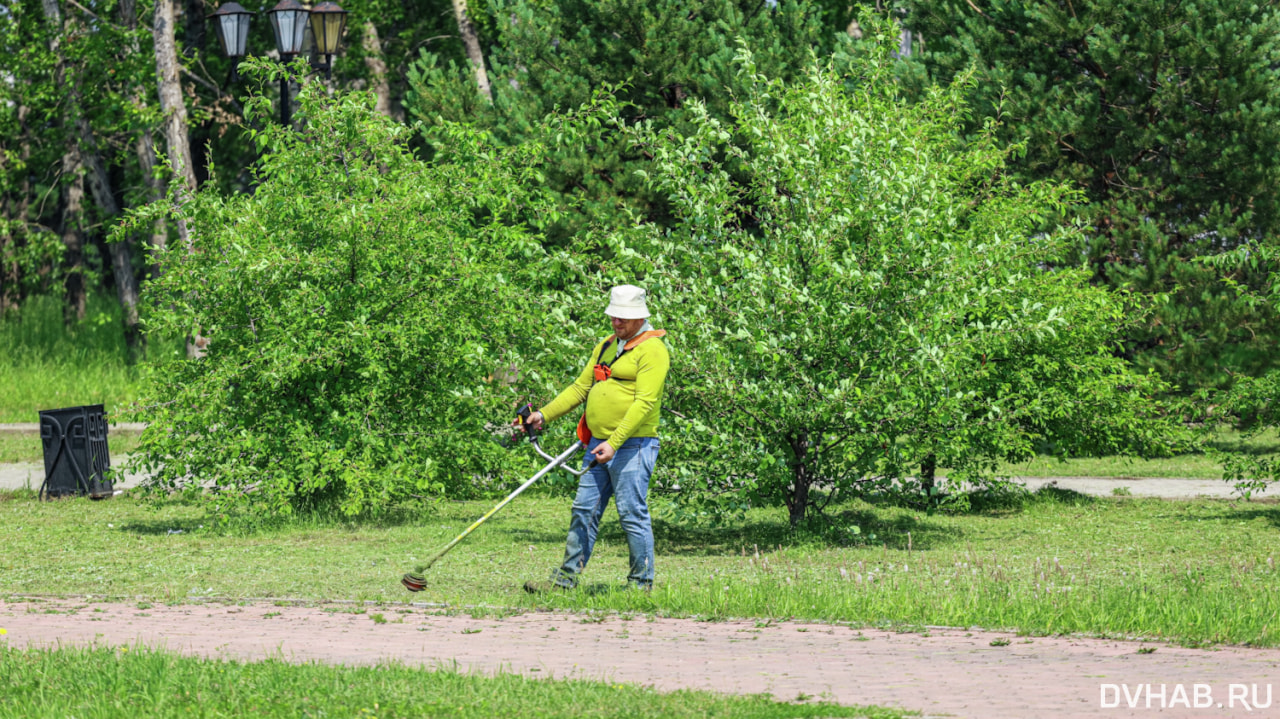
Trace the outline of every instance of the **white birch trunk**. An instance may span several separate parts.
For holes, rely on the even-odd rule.
[[[460,37],[462,38],[468,57],[473,66],[477,84],[480,92],[492,104],[492,93],[477,32],[468,15],[466,0],[452,0]]]

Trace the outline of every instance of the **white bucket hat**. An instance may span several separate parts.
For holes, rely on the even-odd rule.
[[[641,319],[650,317],[646,302],[646,293],[644,289],[633,285],[618,285],[611,290],[610,303],[606,309],[606,315],[621,319]]]

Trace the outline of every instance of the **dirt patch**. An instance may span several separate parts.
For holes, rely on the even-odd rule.
[[[1020,638],[1009,633],[930,630],[926,635],[813,624],[741,621],[715,622],[608,615],[530,613],[496,619],[444,615],[408,606],[357,607],[352,605],[280,606],[269,603],[180,605],[99,603],[64,599],[44,601],[0,600],[0,624],[11,647],[81,644],[157,646],[194,655],[252,660],[267,657],[346,664],[371,664],[386,660],[429,666],[454,663],[467,670],[489,673],[503,671],[544,678],[578,677],[645,684],[665,690],[692,688],[734,693],[770,693],[782,701],[814,696],[848,704],[876,704],[918,710],[929,716],[981,717],[1280,716],[1280,683],[1280,651],[1231,648],[1200,650],[1134,642],[1068,638]],[[1196,684],[1208,686],[1209,701],[1194,692]],[[1243,690],[1250,712],[1238,698]]]

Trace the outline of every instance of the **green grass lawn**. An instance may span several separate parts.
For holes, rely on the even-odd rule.
[[[1001,471],[1010,476],[1043,477],[1104,477],[1125,478],[1136,477],[1169,478],[1222,479],[1222,466],[1201,451],[1167,458],[1142,459],[1114,456],[1095,458],[1075,458],[1062,461],[1052,457],[1041,456],[1027,463],[1006,463]],[[1274,429],[1245,440],[1239,431],[1220,430],[1209,443],[1217,449],[1227,451],[1240,451],[1257,454],[1280,452],[1280,436]]]
[[[32,463],[39,464],[43,462],[42,443],[38,432],[0,432],[0,463]],[[141,433],[111,429],[108,434],[108,440],[113,466],[121,464],[126,456],[137,449]]]
[[[0,718],[27,719],[170,717],[354,717],[359,718],[430,717],[485,718],[501,716],[575,719],[581,717],[725,717],[755,719],[786,719],[804,717],[859,717],[895,719],[912,713],[872,707],[853,707],[824,703],[790,704],[762,696],[737,697],[696,691],[659,692],[650,688],[583,680],[534,680],[515,675],[479,676],[448,669],[430,671],[391,663],[369,668],[290,663],[282,661],[242,662],[189,658],[145,648],[82,648],[20,651],[0,646]]]
[[[139,382],[139,372],[132,368],[106,365],[91,360],[83,363],[62,361],[25,362],[19,365],[0,362],[0,423],[38,423],[40,410],[86,405],[103,404],[110,420],[133,421],[129,418],[121,418],[122,410],[136,399]]]
[[[650,612],[680,616],[786,618],[897,626],[940,625],[1010,629],[1030,634],[1065,633],[1156,638],[1185,643],[1280,644],[1280,577],[1275,566],[1280,550],[1280,506],[1270,503],[1092,498],[1050,489],[1023,501],[956,516],[854,502],[828,510],[833,523],[820,532],[790,532],[782,509],[754,510],[741,525],[723,528],[682,527],[664,521],[661,503],[655,503],[659,582],[651,596],[622,590],[626,561],[625,543],[612,508],[605,516],[601,537],[583,586],[573,592],[534,597],[522,592],[523,581],[542,578],[561,558],[570,499],[522,496],[429,571],[427,592],[409,596],[398,578],[490,507],[471,501],[401,509],[387,520],[354,524],[311,520],[280,528],[214,527],[198,507],[173,501],[153,507],[126,496],[103,502],[76,500],[39,503],[23,492],[0,495],[0,593],[114,596],[177,602],[198,598],[281,598],[443,602],[460,609],[482,605],[498,612],[535,608]]]
[[[140,369],[128,364],[118,302],[111,296],[96,295],[89,298],[86,319],[71,326],[64,325],[61,299],[54,297],[33,297],[25,301],[20,311],[0,319],[0,423],[38,422],[38,410],[103,403],[110,418],[121,421],[132,420],[124,415],[124,409],[136,400],[141,390],[142,374]],[[148,343],[147,359],[154,362],[180,356],[184,348],[181,341],[153,339]]]

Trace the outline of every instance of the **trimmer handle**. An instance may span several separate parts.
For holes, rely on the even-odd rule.
[[[531,442],[536,442],[538,437],[538,432],[529,421],[529,419],[533,412],[531,403],[527,403],[518,409],[517,414],[523,429],[528,436]]]

